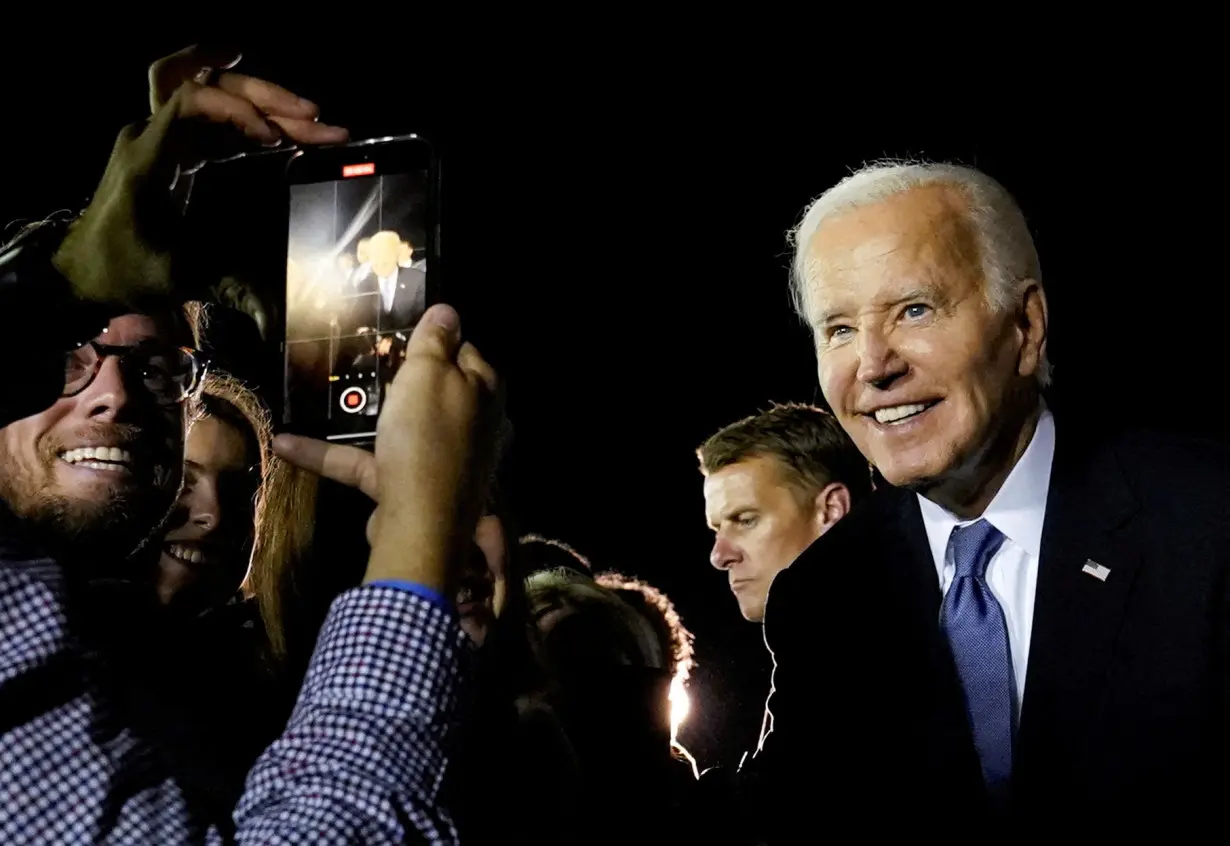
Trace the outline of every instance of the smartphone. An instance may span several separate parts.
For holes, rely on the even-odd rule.
[[[439,165],[431,144],[413,134],[298,152],[287,165],[288,211],[284,321],[282,427],[285,431],[362,446],[373,444],[382,401],[405,355],[409,335],[428,306],[439,300]]]

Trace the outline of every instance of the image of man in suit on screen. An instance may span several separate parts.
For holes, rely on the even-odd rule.
[[[1016,200],[996,181],[974,169],[933,163],[890,163],[862,168],[813,202],[793,234],[796,306],[813,333],[820,387],[837,420],[883,479],[873,496],[819,538],[773,581],[764,611],[765,639],[774,656],[772,729],[746,775],[745,794],[759,797],[763,842],[788,843],[818,820],[838,831],[852,823],[863,837],[932,825],[950,842],[1085,832],[1208,830],[1219,823],[1230,782],[1230,459],[1222,445],[1118,427],[1118,410],[1081,419],[1049,401],[1048,306],[1034,241]]]
[[[391,230],[383,230],[358,242],[356,255],[359,265],[351,277],[353,291],[350,297],[348,321],[353,330],[370,329],[381,333],[400,332],[405,333],[415,325],[426,308],[426,273],[421,269],[414,267],[414,247],[408,240]]]

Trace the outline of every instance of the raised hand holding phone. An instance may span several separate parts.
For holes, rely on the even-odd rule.
[[[239,51],[195,45],[156,61],[149,67],[149,91],[151,112],[156,115],[182,89],[186,89],[186,98],[191,100],[184,113],[200,115],[217,124],[230,123],[238,132],[227,138],[229,150],[201,151],[201,160],[236,151],[242,136],[265,145],[275,145],[285,140],[307,144],[333,144],[345,142],[349,137],[344,129],[318,122],[319,110],[315,104],[274,83],[231,70],[242,60]],[[190,169],[200,162],[187,162],[185,168]]]
[[[438,305],[428,309],[409,339],[406,358],[395,378],[379,421],[374,454],[358,448],[292,435],[278,435],[274,444],[277,454],[290,463],[365,492],[378,504],[367,530],[372,549],[365,581],[397,580],[414,582],[449,595],[484,502],[503,405],[497,375],[473,345],[462,341],[459,316],[450,306]]]
[[[191,299],[202,295],[202,287],[214,280],[193,279],[188,267],[171,265],[182,235],[182,209],[178,208],[171,192],[182,173],[195,167],[220,144],[228,150],[278,142],[283,136],[308,144],[343,143],[349,136],[345,129],[317,122],[317,106],[271,83],[230,72],[217,76],[201,73],[233,65],[238,55],[220,56],[194,47],[153,63],[150,70],[151,119],[122,130],[92,203],[71,227],[54,259],[57,269],[69,280],[78,299],[140,307],[151,299]]]

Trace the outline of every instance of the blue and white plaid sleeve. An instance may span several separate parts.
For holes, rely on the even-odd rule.
[[[368,585],[348,591],[336,599],[321,632],[297,705],[284,733],[261,757],[249,775],[245,792],[234,814],[239,844],[325,843],[400,844],[407,842],[457,843],[456,829],[439,799],[446,768],[445,738],[457,704],[462,636],[455,615],[412,593],[392,587]]]

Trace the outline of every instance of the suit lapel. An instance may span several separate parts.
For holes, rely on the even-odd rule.
[[[883,539],[885,560],[897,562],[897,581],[905,590],[901,600],[908,622],[904,629],[910,645],[901,644],[918,661],[915,672],[905,671],[901,698],[914,712],[926,761],[926,772],[943,783],[949,796],[957,796],[973,812],[984,799],[981,774],[967,719],[963,694],[948,644],[938,623],[942,599],[939,578],[916,495],[906,491],[898,491],[895,500],[897,532],[887,532]]]
[[[905,490],[893,489],[891,507],[894,512],[894,521],[900,528],[900,532],[887,532],[882,539],[886,547],[882,559],[902,565],[901,584],[905,589],[909,609],[919,623],[932,627],[938,627],[938,615],[942,598],[938,577],[916,495]]]
[[[1085,440],[1058,432],[1042,538],[1029,659],[1018,740],[1016,778],[1028,782],[1030,771],[1047,772],[1054,764],[1052,757],[1073,761],[1090,720],[1096,720],[1106,686],[1113,647],[1119,633],[1125,606],[1140,567],[1140,547],[1132,518],[1139,507],[1111,450],[1086,447]]]

